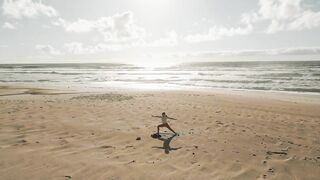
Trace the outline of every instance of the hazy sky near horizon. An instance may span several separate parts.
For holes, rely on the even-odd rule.
[[[151,64],[184,62],[189,61],[223,61],[254,60],[320,60],[320,0],[314,0],[177,0],[72,0],[0,0],[0,63],[41,63],[92,62],[147,63]]]

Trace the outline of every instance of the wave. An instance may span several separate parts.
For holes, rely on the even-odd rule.
[[[6,71],[7,72],[2,72],[0,73],[15,74],[53,74],[68,75],[87,75],[92,74],[92,75],[96,73],[92,73],[76,72],[64,72],[48,71],[14,71],[10,72]]]
[[[44,79],[40,79],[36,81],[41,82],[59,82],[61,81],[54,80]]]
[[[94,69],[113,69],[117,67],[121,68],[126,67],[131,68],[129,67],[134,67],[135,69],[135,66],[129,64],[113,63],[56,63],[52,64],[0,64],[0,69],[11,69],[15,68],[28,69],[50,68],[64,68],[81,69],[85,68],[85,69],[89,68]]]
[[[0,82],[6,83],[10,83],[15,82],[19,83],[32,82],[37,82],[37,80],[0,80]]]
[[[221,76],[225,74],[223,74],[209,73],[197,73],[198,75],[205,76]]]
[[[320,93],[320,88],[283,88],[284,91],[288,91],[301,92],[309,92]]]
[[[115,73],[118,75],[192,75],[192,73],[181,73],[174,71],[170,71],[172,72],[140,72],[134,73],[136,72],[120,73]]]
[[[276,72],[274,73],[266,73],[258,75],[254,75],[257,77],[300,77],[304,76],[304,74],[298,73],[285,72],[281,72],[281,73]]]
[[[261,84],[270,83],[274,82],[271,80],[223,80],[219,79],[221,80],[213,79],[191,79],[191,81],[206,81],[211,82],[226,83],[251,83],[258,84],[263,83]]]

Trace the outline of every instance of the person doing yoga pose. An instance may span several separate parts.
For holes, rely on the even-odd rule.
[[[152,115],[152,117],[154,117],[161,118],[162,122],[162,124],[158,125],[157,128],[157,133],[159,136],[159,128],[162,127],[166,127],[175,134],[177,134],[169,125],[167,121],[167,119],[176,120],[178,119],[172,118],[167,116],[165,112],[164,113],[163,111],[162,116],[156,116]]]

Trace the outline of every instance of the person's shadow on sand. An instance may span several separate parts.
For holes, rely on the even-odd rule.
[[[156,138],[159,140],[163,141],[163,147],[159,147],[155,146],[151,147],[154,148],[164,149],[165,153],[168,154],[170,154],[168,153],[172,150],[177,150],[183,148],[181,147],[175,148],[171,148],[170,145],[171,140],[176,136],[178,135],[175,134],[170,137],[168,138]]]

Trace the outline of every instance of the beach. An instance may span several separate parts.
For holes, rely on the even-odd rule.
[[[0,0],[0,10],[0,180],[320,180],[320,0],[246,0],[242,1],[176,0],[102,0],[98,1],[56,0]]]
[[[0,87],[0,167],[1,179],[161,179],[318,179],[320,175],[320,95],[307,95],[296,93],[281,94],[244,91],[210,90],[135,90],[99,88],[99,90],[71,88],[45,88],[9,85]],[[161,123],[161,119],[150,117],[154,115],[161,115],[162,111],[178,120],[169,120],[170,126],[180,134],[176,137],[167,129],[161,128],[162,139],[151,139],[150,135],[156,132],[156,127]]]

